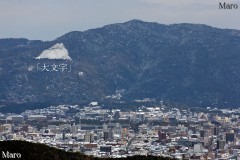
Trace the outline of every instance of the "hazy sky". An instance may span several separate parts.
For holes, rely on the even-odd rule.
[[[138,19],[151,22],[156,22],[164,24],[181,23],[197,23],[206,24],[222,28],[229,28],[240,29],[240,0],[224,0],[229,3],[236,3],[239,5],[239,9],[235,10],[219,10],[219,0],[0,0],[0,38],[17,38],[22,37],[31,39],[52,40],[70,31],[82,31],[103,26],[109,24],[128,21],[132,19]]]

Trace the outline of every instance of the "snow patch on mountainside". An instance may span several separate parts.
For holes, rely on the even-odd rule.
[[[58,59],[71,60],[70,56],[69,55],[68,51],[65,47],[63,43],[58,43],[48,49],[43,51],[38,57],[35,58],[37,59]]]

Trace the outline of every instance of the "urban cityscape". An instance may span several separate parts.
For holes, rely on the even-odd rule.
[[[0,141],[13,140],[19,140],[45,144],[49,146],[73,152],[79,152],[96,157],[109,158],[120,158],[138,155],[148,155],[168,157],[179,159],[217,159],[221,160],[230,159],[238,159],[240,151],[240,115],[239,117],[240,109],[220,109],[216,108],[196,109],[187,109],[166,106],[162,101],[160,106],[147,107],[141,106],[134,110],[108,109],[105,108],[97,102],[92,102],[87,106],[67,105],[52,106],[44,109],[28,110],[20,114],[14,114],[10,113],[4,114],[0,114]]]

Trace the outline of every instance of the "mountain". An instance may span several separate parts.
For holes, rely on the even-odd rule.
[[[170,158],[151,156],[136,156],[124,158],[98,158],[90,156],[85,155],[79,152],[67,152],[63,150],[57,149],[53,147],[50,147],[44,144],[25,142],[27,141],[0,141],[0,144],[1,158],[6,158],[3,156],[9,156],[5,159],[11,159],[38,160],[113,160],[111,159],[118,160],[126,160],[124,159],[131,160],[175,160],[171,158]]]
[[[208,106],[237,107],[240,102],[240,31],[229,29],[221,29],[199,24],[176,24],[166,25],[155,23],[144,22],[139,20],[132,20],[125,23],[114,24],[105,26],[101,28],[93,29],[82,32],[76,31],[68,33],[52,41],[36,41],[24,39],[0,39],[0,103],[1,108],[14,106],[29,105],[33,108],[40,104],[71,104],[88,103],[91,101],[105,101],[110,99],[114,100],[131,101],[138,99],[148,98],[185,104],[192,106],[199,106],[203,107]]]

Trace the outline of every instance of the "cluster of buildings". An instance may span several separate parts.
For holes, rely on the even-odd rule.
[[[187,109],[171,108],[164,105],[153,107],[141,107],[135,110],[123,111],[120,109],[105,109],[96,102],[92,102],[87,106],[82,107],[78,106],[63,105],[34,110],[29,110],[17,115],[10,113],[4,114],[0,113],[0,140],[21,140],[38,143],[43,143],[53,147],[75,152],[81,152],[98,157],[111,157],[115,158],[126,157],[136,155],[149,155],[170,157],[178,159],[201,159],[205,160],[210,159],[215,159],[222,160],[239,158],[240,150],[240,109],[215,109],[208,108],[203,110],[199,109]]]

